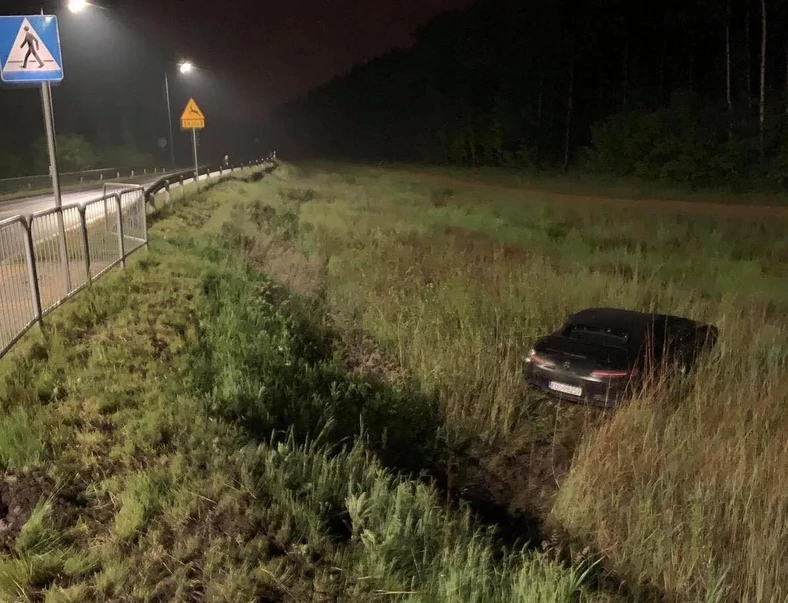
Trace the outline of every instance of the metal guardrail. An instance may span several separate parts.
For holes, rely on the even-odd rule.
[[[146,187],[146,198],[151,205],[155,205],[156,195],[164,191],[168,199],[172,192],[172,187],[178,186],[183,190],[184,184],[195,181],[195,170],[193,169],[183,170],[178,172],[168,173]],[[220,178],[227,174],[231,174],[238,170],[249,167],[268,165],[276,165],[275,154],[264,159],[256,159],[246,162],[228,165],[221,164],[214,166],[201,166],[198,171],[200,180],[207,175],[218,172]]]
[[[165,193],[165,202],[170,200],[170,181],[175,177],[181,187],[195,181],[194,170],[167,175],[147,188],[119,183],[105,186],[104,194],[91,201],[54,208],[27,215],[19,215],[0,221],[0,357],[6,354],[33,325],[40,323],[45,315],[117,265],[124,266],[127,257],[148,244],[147,210],[157,193]],[[267,159],[233,166],[200,169],[197,182],[224,177],[246,167],[270,165],[272,170],[277,162]]]

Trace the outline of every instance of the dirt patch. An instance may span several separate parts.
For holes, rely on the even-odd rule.
[[[479,232],[456,226],[447,226],[441,234],[436,235],[429,247],[425,247],[424,239],[416,237],[406,241],[416,249],[420,247],[424,248],[419,261],[414,263],[424,269],[428,264],[428,259],[445,257],[456,259],[457,254],[463,256],[462,264],[468,266],[475,265],[481,269],[480,279],[488,275],[490,266],[501,267],[523,266],[535,261],[545,263],[556,273],[571,272],[572,268],[570,263],[558,257],[533,252],[520,245],[512,244],[505,244]],[[446,253],[446,249],[451,249],[454,253]],[[438,254],[432,251],[439,250]]]
[[[596,408],[546,399],[537,416],[523,428],[498,442],[474,451],[472,455],[478,459],[475,463],[466,464],[458,473],[458,481],[464,484],[464,488],[488,493],[492,502],[505,508],[508,514],[515,517],[526,515],[546,516],[552,506],[554,497],[569,472],[574,455],[584,433],[610,415],[604,411]]]
[[[57,525],[62,526],[68,525],[81,508],[86,506],[87,502],[78,490],[57,488],[54,480],[42,470],[35,470],[28,472],[6,472],[0,483],[0,553],[11,550],[18,535],[38,504],[49,499],[52,505],[52,517]]]
[[[378,344],[371,337],[360,331],[356,330],[348,333],[341,339],[336,340],[336,352],[341,360],[343,366],[347,372],[367,376],[372,376],[389,383],[403,381],[409,377],[407,370],[397,361],[383,352]]]
[[[250,247],[245,254],[250,264],[258,268],[284,287],[303,295],[311,297],[319,297],[324,290],[325,276],[327,269],[327,259],[314,256],[306,256],[293,242],[283,241],[267,230],[261,230],[256,234]]]
[[[637,200],[585,195],[578,195],[554,192],[537,188],[526,188],[510,185],[488,183],[468,177],[458,176],[453,177],[415,171],[411,174],[434,183],[457,187],[458,185],[483,190],[506,192],[520,191],[529,200],[544,200],[576,205],[597,204],[604,204],[612,207],[653,211],[659,213],[674,213],[721,218],[742,218],[760,221],[779,220],[788,220],[788,207],[763,205],[740,205],[699,201],[673,201],[654,199]]]

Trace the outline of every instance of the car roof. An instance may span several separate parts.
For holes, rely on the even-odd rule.
[[[597,327],[623,331],[628,333],[645,331],[650,323],[665,321],[672,325],[684,324],[689,326],[697,323],[690,319],[669,315],[653,313],[646,313],[622,309],[602,307],[585,309],[569,316],[566,324],[580,324],[591,327]]]

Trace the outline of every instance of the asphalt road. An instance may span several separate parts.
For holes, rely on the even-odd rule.
[[[30,214],[56,207],[53,194],[44,195],[24,198],[0,203],[0,220],[24,214]],[[97,186],[88,190],[63,193],[61,197],[63,206],[84,203],[101,198],[103,194],[103,186]],[[146,187],[162,178],[165,174],[160,174],[141,181],[137,181],[132,185]],[[189,184],[193,182],[193,178],[184,179],[184,184]],[[210,178],[220,175],[218,170],[211,173]],[[207,175],[201,174],[200,181],[207,179]],[[113,191],[113,183],[108,183],[109,190]],[[121,183],[118,187],[124,187]]]
[[[23,214],[29,214],[53,208],[55,205],[54,195],[49,194],[0,203],[0,220]],[[98,186],[92,189],[76,192],[67,192],[62,195],[62,202],[63,206],[78,203],[83,203],[100,198],[103,194],[103,186]],[[158,176],[138,184],[146,187],[162,176]]]
[[[88,225],[100,220],[107,220],[109,224],[117,220],[117,205],[114,201],[90,203],[101,200],[103,196],[103,187],[97,187],[83,191],[62,194],[62,207],[66,207],[87,203],[85,218]],[[43,195],[21,199],[0,204],[0,221],[23,215],[27,215],[55,208],[54,195]],[[60,220],[57,213],[37,217],[33,222],[33,238],[36,243],[51,239],[56,236],[60,229]],[[8,226],[0,248],[0,260],[22,254],[24,241],[18,228]],[[123,184],[115,185],[109,183],[107,189],[108,193],[119,193],[122,207],[125,212],[141,199],[140,193],[135,189]],[[62,211],[62,222],[66,232],[80,227],[80,214],[76,206]],[[163,176],[159,175],[134,184],[137,187],[147,187]],[[219,175],[218,169],[209,175],[205,174],[199,175],[200,182]],[[136,228],[127,233],[128,236],[137,236],[133,231],[143,227],[137,216],[134,220]],[[194,178],[184,179],[184,184],[192,184]],[[177,189],[172,193],[177,194]]]

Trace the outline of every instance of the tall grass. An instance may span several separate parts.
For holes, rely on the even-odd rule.
[[[265,512],[265,525],[280,526],[277,538],[304,542],[312,550],[324,553],[331,540],[348,541],[349,545],[343,552],[341,565],[348,573],[341,577],[347,596],[361,600],[370,596],[384,596],[412,601],[457,600],[476,602],[498,601],[551,602],[589,600],[589,595],[580,589],[585,575],[582,569],[566,569],[523,550],[505,551],[495,545],[490,534],[476,526],[468,508],[447,512],[439,503],[439,495],[433,486],[393,476],[359,443],[337,454],[315,442],[299,445],[290,437],[274,446],[263,445],[247,453],[245,482],[251,492],[274,502]],[[334,568],[322,567],[314,581],[331,585]]]
[[[327,298],[331,312],[371,333],[430,390],[437,391],[448,424],[494,442],[514,437],[544,416],[543,399],[521,390],[521,358],[534,341],[579,308],[602,305],[669,312],[714,322],[722,329],[719,347],[687,384],[648,395],[621,411],[599,429],[588,429],[570,475],[558,493],[551,519],[602,553],[628,584],[652,584],[669,600],[788,601],[785,458],[788,333],[785,320],[788,300],[781,225],[686,216],[546,204],[528,194],[528,202],[518,201],[517,191],[492,192],[461,183],[448,195],[444,181],[438,197],[432,181],[390,171],[350,168],[346,172],[292,171],[287,187],[312,190],[311,201],[299,204],[301,250],[327,258]],[[294,211],[292,202],[271,184],[266,199],[280,211]]]
[[[156,225],[149,254],[50,316],[45,332],[13,352],[3,370],[2,408],[12,414],[0,418],[3,433],[25,433],[3,459],[22,470],[29,459],[44,461],[59,489],[33,513],[11,549],[0,551],[0,596],[10,600],[197,600],[238,601],[264,600],[545,601],[605,601],[610,599],[583,587],[587,565],[570,567],[520,547],[503,547],[465,505],[451,505],[431,483],[393,469],[398,461],[417,470],[433,447],[439,417],[432,398],[414,389],[347,374],[332,356],[331,340],[316,304],[288,294],[242,261],[248,242],[233,224],[223,228],[232,212],[224,202],[247,196],[254,188],[233,185],[216,191]],[[33,434],[20,404],[36,409],[31,416],[60,429]],[[65,375],[57,395],[39,396],[46,375]],[[80,503],[60,495],[60,486],[78,490]],[[42,460],[28,440],[46,443]]]
[[[785,377],[785,356],[748,333],[730,329],[726,335],[728,348],[699,374],[688,394],[677,404],[658,394],[648,396],[625,409],[584,443],[570,476],[561,491],[554,511],[556,519],[579,535],[596,543],[634,580],[649,580],[670,593],[699,597],[717,580],[725,589],[725,600],[768,602],[788,600],[788,510],[785,491],[788,420],[784,409],[788,388]]]

